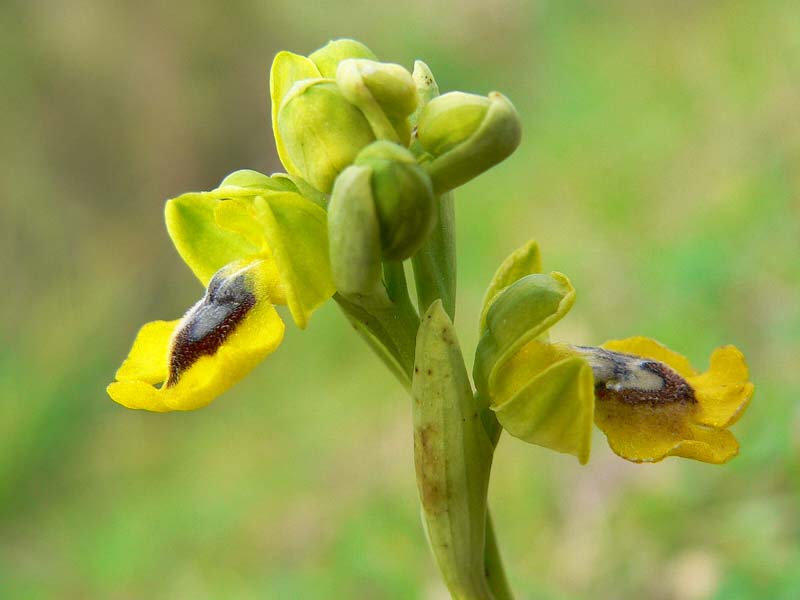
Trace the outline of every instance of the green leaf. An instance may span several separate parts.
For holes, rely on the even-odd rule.
[[[482,426],[453,326],[440,301],[435,301],[422,319],[418,334],[414,374],[412,383],[414,426],[414,447],[417,482],[422,504],[423,515],[431,548],[450,592],[454,598],[491,599],[484,573],[483,560],[484,555],[487,489],[493,449]]]

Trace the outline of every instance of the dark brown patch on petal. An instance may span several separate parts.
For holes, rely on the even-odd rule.
[[[214,354],[232,333],[256,303],[255,295],[247,288],[246,276],[243,274],[230,278],[218,273],[210,281],[206,294],[187,314],[173,340],[169,362],[169,377],[166,384],[168,387],[176,384],[182,374],[196,362],[200,357]]]
[[[610,385],[599,381],[595,386],[595,392],[598,400],[615,399],[627,404],[637,405],[642,404],[648,404],[652,406],[679,403],[697,403],[693,389],[683,378],[670,368],[662,363],[655,361],[646,361],[639,364],[640,368],[645,369],[655,374],[663,381],[663,385],[660,389],[654,390],[639,389],[622,385]]]

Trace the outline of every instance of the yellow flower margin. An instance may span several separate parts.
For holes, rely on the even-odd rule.
[[[294,191],[225,185],[210,192],[185,194],[166,203],[165,216],[168,231],[181,257],[208,289],[204,297],[179,320],[149,322],[141,328],[128,355],[107,390],[112,399],[125,407],[159,412],[196,409],[206,405],[234,385],[280,345],[286,328],[274,305],[286,305],[299,328],[305,328],[312,312],[335,292],[329,269],[326,211]],[[255,179],[257,183],[285,187],[284,183],[272,185],[267,177],[250,171],[241,179]]]
[[[550,343],[547,330],[564,316],[574,303],[575,291],[568,279],[560,273],[542,274],[539,248],[533,240],[515,252],[500,266],[488,289],[480,321],[481,338],[476,353],[474,378],[479,398],[494,411],[501,425],[514,437],[561,452],[574,454],[583,465],[589,460],[592,421],[606,434],[611,449],[621,457],[634,462],[657,462],[669,456],[679,456],[710,463],[724,463],[738,454],[739,444],[728,428],[736,422],[747,408],[754,391],[743,355],[735,346],[724,346],[713,351],[708,372],[698,373],[685,358],[650,338],[640,337],[608,341],[601,347],[609,351],[655,361],[674,371],[691,389],[694,401],[633,402],[614,392],[614,385],[596,381],[592,369],[582,352],[568,344]]]

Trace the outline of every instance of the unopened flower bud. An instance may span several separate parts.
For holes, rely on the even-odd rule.
[[[334,282],[338,290],[346,295],[369,295],[375,291],[380,282],[382,260],[396,261],[410,258],[427,239],[435,222],[435,198],[429,178],[407,149],[388,141],[378,141],[365,148],[358,156],[353,165],[344,170],[335,181],[328,209],[328,227],[331,266]]]
[[[379,140],[366,148],[356,157],[355,165],[370,167],[371,171],[371,189],[380,228],[383,257],[388,260],[403,260],[412,256],[426,240],[435,224],[435,200],[430,179],[423,169],[419,166],[410,151],[396,144]]]
[[[326,79],[312,79],[297,82],[285,97],[278,113],[277,120],[278,130],[287,156],[302,177],[318,190],[329,193],[338,174],[353,161],[360,150],[375,139],[369,123],[360,110],[345,99],[334,82]]]
[[[521,125],[517,112],[509,100],[499,92],[492,92],[486,97],[452,91],[436,98],[426,105],[421,114],[417,126],[417,137],[422,147],[433,158],[425,165],[433,182],[436,193],[442,193],[463,184],[508,157],[518,146],[521,136]]]
[[[335,79],[337,68],[340,62],[347,59],[358,58],[377,60],[377,58],[371,50],[363,44],[351,39],[340,39],[330,41],[328,44],[312,53],[308,58],[314,63],[324,78]]]
[[[400,65],[364,59],[346,59],[339,64],[336,75],[336,81],[345,98],[358,107],[366,116],[373,128],[376,137],[406,144],[410,133],[407,118],[417,107],[417,96],[415,84],[410,73]]]
[[[342,172],[336,180],[328,208],[328,234],[332,276],[336,289],[348,297],[369,295],[377,289],[381,275],[381,252],[380,229],[371,190],[371,172],[368,167],[358,166],[350,166]]]

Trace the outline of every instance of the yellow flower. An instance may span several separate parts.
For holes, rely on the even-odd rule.
[[[108,393],[115,401],[127,407],[154,411],[189,410],[204,406],[235,384],[276,348],[282,340],[285,327],[273,305],[285,303],[298,327],[304,328],[312,312],[334,293],[329,266],[325,210],[295,192],[253,187],[224,185],[210,192],[185,194],[168,202],[166,208],[167,228],[180,255],[207,289],[205,295],[179,320],[150,322],[141,328],[128,356],[116,374],[116,381],[108,386]],[[270,183],[273,188],[285,188],[285,182]]]
[[[699,374],[685,358],[650,338],[634,337],[606,342],[599,351],[592,352],[601,360],[588,359],[595,372],[595,422],[606,435],[613,451],[624,458],[637,462],[656,462],[668,456],[679,456],[711,463],[724,463],[738,454],[739,446],[735,437],[726,429],[739,419],[749,404],[754,390],[743,355],[738,349],[731,345],[718,348],[711,354],[709,371]],[[606,358],[616,369],[606,381],[601,381]]]
[[[739,444],[727,428],[736,422],[748,405],[754,391],[742,353],[732,345],[716,349],[712,355],[710,369],[699,375],[684,358],[649,338],[638,337],[608,342],[599,348],[549,342],[547,330],[569,311],[576,295],[568,279],[559,273],[541,274],[538,247],[531,242],[510,256],[500,267],[488,290],[481,319],[481,338],[476,352],[475,381],[480,399],[494,411],[500,424],[512,435],[529,442],[574,455],[584,464],[589,458],[592,420],[606,435],[613,452],[633,462],[657,462],[668,456],[679,456],[712,463],[723,463],[737,455]]]

